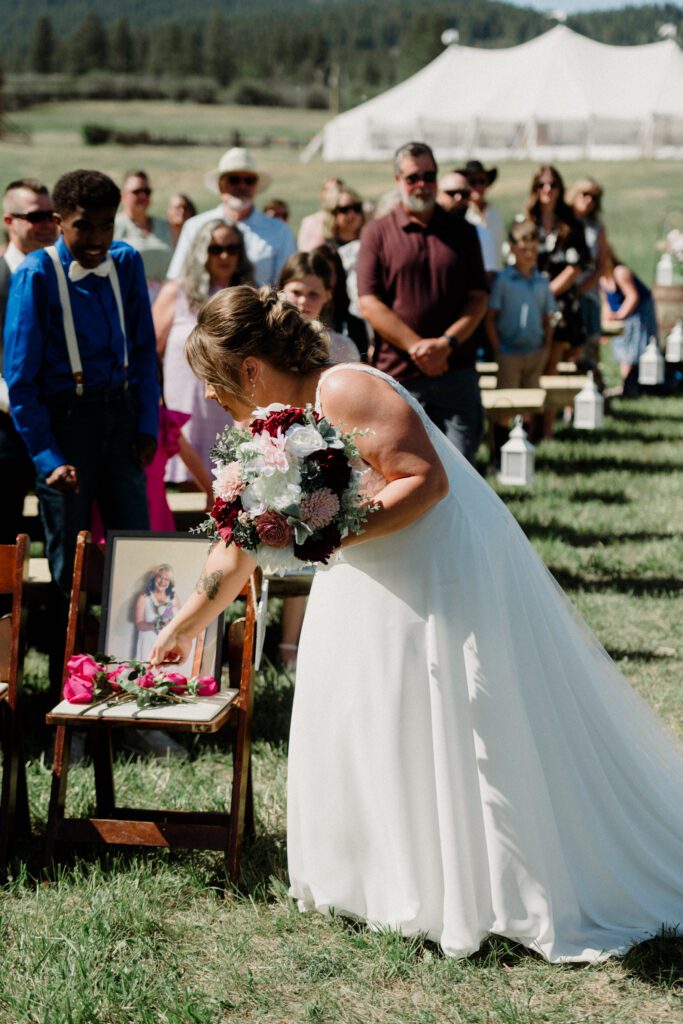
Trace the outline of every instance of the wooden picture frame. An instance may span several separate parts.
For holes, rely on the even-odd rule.
[[[108,531],[106,544],[99,642],[100,653],[121,659],[146,661],[159,629],[171,618],[193,592],[207,554],[207,538],[181,533],[156,533],[133,531]],[[195,639],[188,659],[173,668],[187,676],[214,676],[220,684],[221,653],[223,630],[223,613]]]

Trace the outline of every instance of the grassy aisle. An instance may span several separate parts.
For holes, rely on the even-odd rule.
[[[40,837],[48,798],[49,770],[41,753],[48,739],[38,724],[45,703],[42,659],[32,657],[28,709],[32,723],[30,785],[36,836],[0,901],[3,970],[0,979],[0,1023],[7,1024],[220,1024],[224,1022],[391,1024],[668,1024],[682,1020],[683,939],[641,945],[623,960],[592,967],[553,967],[496,938],[468,962],[446,960],[434,946],[353,927],[341,920],[299,915],[286,894],[285,825],[286,734],[292,682],[271,672],[260,680],[257,703],[255,777],[259,840],[245,855],[243,887],[224,896],[220,859],[212,854],[139,853],[90,855],[66,865],[53,885],[39,881]],[[629,679],[679,734],[683,736],[683,604],[678,579],[683,557],[683,398],[644,398],[636,402],[615,402],[604,431],[595,437],[560,427],[557,438],[538,449],[538,476],[531,492],[508,491],[503,495],[530,539]],[[119,762],[120,797],[133,803],[151,789],[169,806],[214,806],[230,784],[222,745],[201,739],[185,763]],[[73,801],[82,811],[92,804],[93,788],[88,770],[73,768]]]

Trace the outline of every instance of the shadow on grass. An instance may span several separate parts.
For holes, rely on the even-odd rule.
[[[528,539],[536,539],[563,540],[575,548],[613,545],[672,539],[677,535],[669,532],[657,531],[639,531],[619,533],[608,533],[604,531],[582,530],[565,524],[553,523],[541,523],[532,520],[526,521],[520,516],[520,525]]]
[[[565,569],[549,565],[549,570],[564,591],[580,591],[586,593],[606,593],[611,592],[631,594],[637,596],[662,596],[680,592],[680,579],[678,575],[655,577],[644,577],[636,575],[616,575],[613,570],[609,575],[597,576],[588,576]]]
[[[641,460],[633,459],[616,459],[610,455],[596,453],[586,457],[568,458],[565,452],[550,453],[539,450],[537,466],[539,471],[551,472],[559,476],[566,476],[580,474],[588,476],[600,472],[613,472],[632,473],[641,475],[668,474],[680,472],[683,467],[683,461],[664,460],[650,461],[645,458]]]
[[[567,495],[567,500],[582,503],[597,502],[603,504],[627,505],[632,501],[624,490],[617,490],[611,491],[602,489],[577,487],[569,491]]]
[[[626,660],[635,662],[648,663],[665,661],[676,656],[675,653],[663,653],[659,651],[649,650],[642,650],[626,648],[619,648],[610,646],[605,648],[607,652],[614,662],[618,662]]]
[[[683,936],[678,934],[677,929],[673,929],[635,946],[626,954],[622,961],[625,972],[629,975],[654,987],[677,992],[683,992]]]
[[[672,422],[683,422],[683,414],[677,413],[677,407],[672,403],[667,403],[666,407],[658,407],[651,412],[642,408],[637,408],[635,402],[620,402],[611,404],[609,415],[611,419],[629,424],[644,422],[650,423],[659,421]]]

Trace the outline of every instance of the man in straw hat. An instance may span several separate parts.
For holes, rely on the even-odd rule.
[[[198,230],[209,221],[219,218],[236,223],[244,237],[246,253],[254,269],[256,284],[274,284],[285,261],[296,249],[294,237],[288,225],[279,219],[267,216],[254,205],[255,195],[269,187],[272,179],[269,174],[258,170],[250,151],[242,147],[233,147],[224,153],[217,166],[205,176],[204,183],[209,190],[220,193],[221,203],[215,208],[190,218],[183,226],[167,276],[170,280],[180,277],[185,260]]]

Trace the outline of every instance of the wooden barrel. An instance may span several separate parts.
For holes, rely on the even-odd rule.
[[[683,320],[683,285],[673,285],[669,286],[655,285],[653,289],[653,296],[656,308],[657,321],[659,329],[660,344],[665,340],[666,336],[673,327],[677,320]]]

